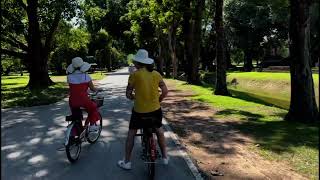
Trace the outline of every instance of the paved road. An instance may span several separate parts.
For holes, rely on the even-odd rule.
[[[141,149],[139,137],[136,140],[133,152],[133,169],[130,171],[123,170],[116,166],[117,161],[123,157],[124,153],[124,147],[132,103],[124,97],[128,76],[127,69],[123,69],[108,75],[108,77],[100,81],[100,85],[110,91],[105,93],[105,106],[101,107],[104,125],[102,133],[99,140],[96,144],[90,145],[84,142],[79,161],[75,164],[70,164],[67,159],[65,151],[58,151],[62,146],[65,130],[67,125],[64,121],[64,116],[69,114],[67,99],[51,105],[1,110],[1,177],[5,180],[29,180],[34,179],[67,180],[131,180],[136,180],[147,179],[145,166],[142,160],[139,158]],[[160,164],[156,164],[156,179],[163,180],[167,179],[174,180],[182,180],[195,179],[184,160],[166,131],[168,151],[171,158],[168,166]]]

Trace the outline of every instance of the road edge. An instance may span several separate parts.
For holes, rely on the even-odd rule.
[[[169,135],[172,139],[178,148],[178,153],[182,156],[196,180],[203,180],[203,178],[201,174],[197,168],[192,161],[190,157],[184,149],[186,149],[180,142],[177,135],[172,131],[172,129],[167,121],[166,121],[164,117],[162,120],[164,126],[166,130],[169,134]]]

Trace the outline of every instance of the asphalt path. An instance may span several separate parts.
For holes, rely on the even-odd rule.
[[[140,157],[141,151],[140,139],[136,137],[132,158],[132,165],[133,169],[128,171],[122,169],[117,166],[117,161],[123,158],[124,154],[124,148],[132,106],[132,102],[125,98],[125,90],[128,78],[128,70],[125,68],[109,74],[97,84],[108,91],[102,93],[105,97],[104,106],[100,108],[103,119],[103,128],[100,138],[95,144],[83,143],[79,161],[74,164],[70,164],[66,156],[63,145],[67,123],[65,121],[65,116],[70,114],[67,98],[59,102],[49,105],[29,107],[27,108],[13,108],[1,110],[1,178],[5,180],[30,180],[39,179],[62,180],[135,180],[147,179],[146,165]],[[170,131],[166,130],[165,135],[167,139],[168,153],[170,157],[169,165],[165,165],[159,160],[156,166],[156,180],[182,180],[195,179],[194,175],[190,169],[184,155],[178,147],[170,134]]]

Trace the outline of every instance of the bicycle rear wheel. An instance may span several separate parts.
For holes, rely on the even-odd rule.
[[[148,179],[150,180],[154,180],[155,174],[155,164],[156,154],[156,150],[155,141],[153,135],[152,135],[148,138],[148,142],[146,144],[147,147],[146,147],[148,154],[149,154],[147,159],[148,161],[147,166],[148,164]]]
[[[99,113],[100,118],[96,123],[98,127],[99,125],[99,130],[96,132],[89,132],[88,130],[87,135],[87,141],[92,144],[96,142],[100,136],[102,129],[102,117],[100,113],[99,111]]]
[[[74,132],[78,132],[77,133],[81,132],[80,129],[76,123],[73,127],[72,131],[70,131],[69,137],[69,141],[65,148],[68,160],[72,163],[76,162],[79,158],[81,150],[81,141],[79,136],[74,134]]]

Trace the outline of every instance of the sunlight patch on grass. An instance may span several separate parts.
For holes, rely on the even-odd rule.
[[[105,72],[103,71],[97,71],[94,73],[89,73],[90,77],[94,80],[100,80],[104,78],[105,76],[106,78]],[[55,82],[66,82],[67,78],[66,79],[66,75],[53,75],[49,77]]]
[[[284,108],[285,109],[289,109],[291,92],[290,81],[290,73],[281,73],[259,72],[234,72],[232,73],[228,73],[227,78],[228,88],[232,90],[235,95],[240,94],[244,95],[244,93],[251,97],[256,99],[260,99],[269,105],[273,104],[278,107]],[[314,85],[314,89],[316,97],[316,101],[319,108],[319,74],[313,74]],[[237,85],[231,85],[230,83],[233,79],[237,79]]]
[[[1,97],[2,95],[1,102],[2,108],[16,107],[19,106],[26,107],[38,105],[44,105],[53,103],[58,101],[62,99],[67,96],[68,90],[68,86],[66,82],[66,76],[53,76],[49,77],[56,83],[45,90],[39,91],[34,91],[32,92],[26,87],[30,78],[26,75],[22,76],[18,75],[11,75],[9,76],[1,76]],[[101,72],[97,72],[90,75],[93,80],[98,80],[102,79],[107,76]]]
[[[231,73],[227,73],[227,77],[230,78],[242,78],[260,80],[277,80],[286,81],[290,81],[290,73],[284,73],[266,72],[229,72]],[[317,74],[313,74],[313,78],[315,82],[318,82],[319,80],[319,75]]]

